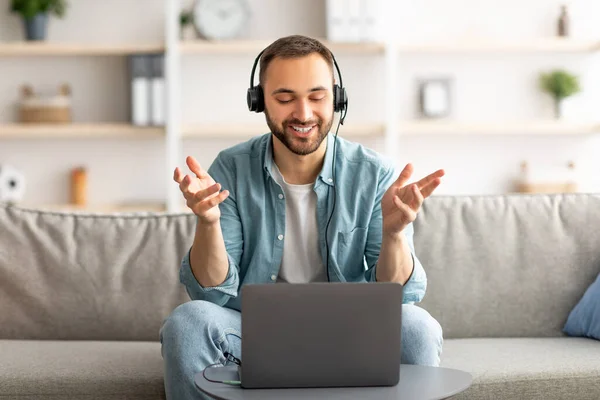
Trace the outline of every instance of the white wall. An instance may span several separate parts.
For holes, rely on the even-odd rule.
[[[537,75],[540,70],[563,66],[581,75],[585,90],[574,101],[582,118],[598,120],[594,108],[600,101],[600,60],[597,54],[491,54],[404,54],[399,58],[398,77],[400,104],[397,118],[410,119],[416,114],[416,78],[442,75],[454,77],[453,118],[457,120],[496,121],[551,118],[551,102],[536,88]],[[68,201],[69,169],[80,164],[88,166],[90,173],[89,202],[97,204],[141,200],[163,201],[165,194],[164,170],[165,166],[164,141],[160,139],[144,140],[36,140],[0,139],[0,162],[14,165],[27,175],[29,185],[25,201],[29,203],[62,203]],[[597,191],[600,187],[600,177],[593,176],[600,163],[594,156],[600,149],[600,142],[595,136],[528,136],[439,135],[435,136],[402,136],[399,163],[414,162],[417,177],[441,166],[447,170],[447,176],[438,193],[500,193],[509,191],[521,161],[527,160],[541,168],[561,168],[569,160],[576,161],[584,190]],[[391,7],[386,13],[389,33],[406,42],[458,38],[467,36],[513,39],[553,36],[559,0],[453,0],[390,0]],[[68,81],[74,90],[74,121],[128,121],[127,65],[125,57],[39,57],[35,58],[0,58],[0,124],[13,121],[19,85],[28,82],[39,88],[53,89],[59,82]],[[250,123],[264,121],[264,116],[247,112],[245,96],[254,55],[211,56],[185,55],[182,61],[182,111],[184,123],[237,121]],[[79,42],[153,42],[164,38],[164,0],[72,0],[66,20],[51,19],[49,40]],[[246,37],[265,39],[296,33],[325,37],[325,0],[250,0],[254,15]],[[348,122],[384,121],[384,56],[337,55],[350,98]],[[600,2],[593,0],[571,2],[572,28],[574,37],[600,39],[600,25],[595,17],[600,14]],[[192,154],[207,168],[221,148],[234,144],[235,140],[188,140],[183,143],[183,155]],[[0,0],[0,41],[22,40],[20,19],[7,13],[9,0]],[[360,138],[361,143],[383,151],[383,139]]]

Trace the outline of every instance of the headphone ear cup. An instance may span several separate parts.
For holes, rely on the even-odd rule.
[[[334,101],[334,112],[340,112],[344,110],[347,106],[347,95],[345,89],[336,84],[335,84],[333,89]]]
[[[261,86],[257,86],[247,89],[247,103],[249,111],[253,111],[259,113],[264,111],[264,98],[263,91]]]

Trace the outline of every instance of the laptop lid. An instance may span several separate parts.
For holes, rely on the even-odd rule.
[[[241,379],[243,388],[382,386],[396,385],[399,380],[401,357],[401,337],[402,285],[394,283],[324,283],[290,284],[279,283],[247,285],[242,286],[242,354]]]

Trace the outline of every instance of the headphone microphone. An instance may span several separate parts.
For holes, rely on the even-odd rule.
[[[334,112],[340,112],[341,114],[337,126],[334,139],[332,167],[333,191],[333,203],[332,210],[329,216],[325,230],[326,248],[326,263],[327,281],[330,282],[329,267],[329,255],[328,232],[329,225],[334,212],[336,203],[335,172],[336,148],[338,131],[341,124],[343,124],[347,113],[348,103],[347,93],[343,85],[341,72],[334,56],[330,50],[331,56],[340,81],[340,85],[333,84],[333,98]],[[251,71],[250,82],[250,86],[247,90],[247,103],[249,111],[259,113],[265,111],[264,92],[260,85],[254,86],[254,75],[261,56],[266,49],[263,49],[258,55],[255,60]]]

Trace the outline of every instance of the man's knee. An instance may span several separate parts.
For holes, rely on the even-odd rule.
[[[441,352],[443,343],[443,332],[439,323],[424,309],[414,305],[404,304],[402,308],[402,334],[403,362],[408,364],[429,365],[435,366],[439,365]]]
[[[185,332],[200,332],[205,330],[208,325],[215,321],[218,315],[220,307],[210,302],[199,300],[195,300],[184,303],[175,308],[169,316],[165,320],[160,330],[160,339],[163,344],[177,337],[185,337]]]

